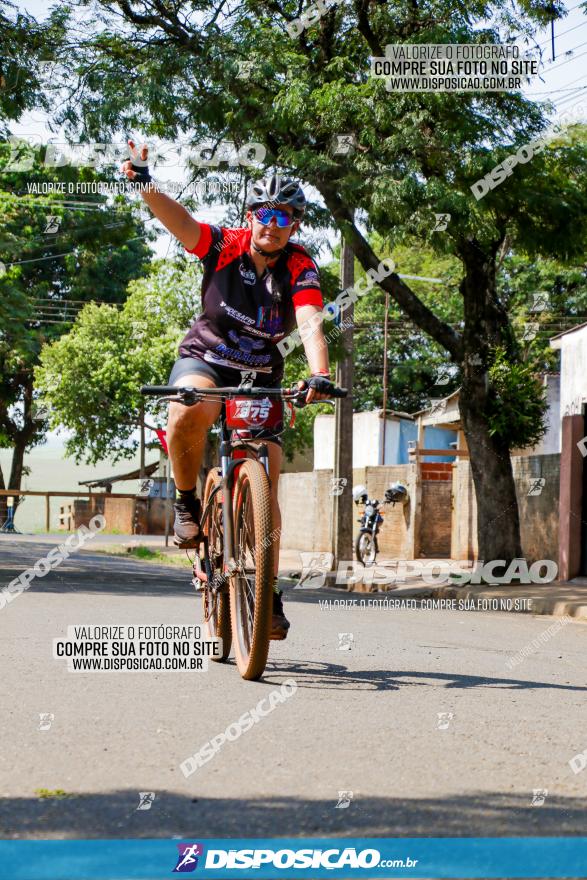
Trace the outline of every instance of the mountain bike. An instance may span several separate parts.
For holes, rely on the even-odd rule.
[[[266,388],[253,386],[251,376],[246,375],[239,387],[202,388],[171,386],[142,386],[141,393],[189,406],[206,399],[221,402],[219,465],[208,473],[203,493],[199,551],[194,560],[192,585],[202,594],[204,625],[207,636],[220,641],[220,654],[212,659],[226,662],[233,643],[238,670],[244,680],[258,680],[264,672],[268,656],[273,605],[273,577],[275,544],[278,537],[273,529],[267,444],[254,436],[261,429],[267,437],[278,436],[285,428],[284,406],[304,406],[307,391],[296,388]],[[332,397],[346,397],[346,389],[335,388]]]

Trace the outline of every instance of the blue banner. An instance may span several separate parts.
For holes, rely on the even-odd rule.
[[[587,878],[587,837],[537,838],[442,838],[218,839],[170,840],[166,839],[102,840],[34,840],[0,841],[0,878],[8,880],[159,880],[187,875],[197,878],[225,880],[241,878],[314,880],[318,878],[397,878]]]

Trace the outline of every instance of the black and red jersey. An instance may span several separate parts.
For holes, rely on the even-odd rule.
[[[196,357],[219,367],[241,370],[253,370],[270,376],[272,381],[279,381],[283,374],[283,358],[276,345],[295,328],[295,309],[308,304],[323,307],[317,266],[303,247],[289,242],[273,267],[258,278],[250,253],[251,231],[247,228],[228,229],[201,223],[200,241],[192,251],[203,263],[204,273],[202,284],[202,311],[181,343],[179,350],[180,357]]]

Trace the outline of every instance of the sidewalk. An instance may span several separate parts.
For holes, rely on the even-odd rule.
[[[336,572],[327,572],[322,587],[347,592],[369,593],[381,598],[442,600],[466,603],[479,610],[495,610],[561,617],[567,615],[574,619],[587,621],[587,578],[577,578],[570,582],[553,582],[549,584],[505,585],[478,586],[472,585],[457,586],[447,581],[436,584],[430,584],[408,570],[404,583],[396,587],[393,583],[382,585],[380,590],[359,581],[353,584],[336,584]],[[164,536],[117,535],[97,534],[82,552],[97,550],[106,554],[110,552],[120,554],[140,546],[177,558],[179,552],[170,539],[169,547],[165,547]],[[284,550],[280,553],[280,579],[286,581],[291,588],[298,584],[302,569],[302,557],[300,551]],[[22,535],[0,535],[0,554],[3,541],[14,541],[35,542],[58,545],[68,536],[67,532],[46,534]],[[398,561],[380,557],[377,563],[381,566]],[[425,559],[425,563],[450,561]],[[317,552],[310,555],[316,558],[323,555]],[[460,563],[463,569],[468,568],[467,563]]]
[[[587,621],[587,578],[577,578],[570,582],[556,581],[546,584],[496,585],[454,585],[447,580],[436,585],[426,583],[420,576],[412,574],[408,571],[405,582],[396,587],[393,583],[376,589],[375,585],[367,585],[360,581],[352,584],[336,584],[336,572],[328,572],[323,586],[347,592],[369,593],[381,598],[414,599],[454,600],[457,608],[461,601],[479,610],[495,610],[561,617],[568,615],[574,619]],[[301,560],[299,551],[282,551],[280,558],[280,575],[294,583],[298,583],[301,572]],[[396,561],[382,558],[377,563],[382,565]],[[471,567],[464,561],[460,565],[464,571]],[[451,560],[426,560],[427,564],[434,561],[447,563]]]

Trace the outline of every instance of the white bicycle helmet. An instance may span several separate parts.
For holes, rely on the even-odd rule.
[[[289,178],[286,178],[279,174],[275,174],[270,177],[255,181],[249,188],[246,201],[246,207],[251,210],[262,206],[268,203],[290,205],[294,210],[294,217],[299,218],[303,216],[307,204],[304,193],[299,183]]]

